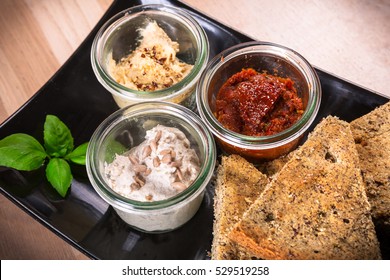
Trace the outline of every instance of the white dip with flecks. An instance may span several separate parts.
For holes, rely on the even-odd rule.
[[[106,164],[105,171],[110,187],[116,192],[128,198],[139,201],[155,201],[167,199],[179,193],[188,187],[195,180],[199,173],[200,167],[199,159],[194,149],[190,148],[190,142],[182,131],[176,128],[158,125],[146,132],[145,141],[133,148],[128,152],[122,155],[117,155],[112,163]]]

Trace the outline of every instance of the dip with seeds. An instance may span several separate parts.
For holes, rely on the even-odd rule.
[[[163,200],[174,196],[187,188],[195,180],[199,173],[200,165],[199,159],[194,149],[190,148],[190,142],[182,131],[176,128],[158,125],[146,132],[145,141],[133,148],[128,152],[122,155],[117,155],[112,163],[106,164],[105,171],[110,187],[116,192],[128,198],[139,201],[154,201]]]
[[[155,21],[151,21],[144,29],[139,30],[142,39],[138,47],[131,53],[117,62],[112,58],[109,66],[111,76],[119,83],[133,90],[146,91],[152,91],[161,90],[172,86],[180,81],[191,72],[193,65],[188,64],[180,60],[176,55],[179,51],[179,44],[171,40],[161,27]]]

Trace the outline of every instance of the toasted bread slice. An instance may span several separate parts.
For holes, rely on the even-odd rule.
[[[354,136],[356,146],[359,156],[363,179],[366,185],[367,196],[372,208],[372,215],[375,221],[390,225],[390,101],[384,105],[357,119],[351,122],[351,129]]]
[[[349,124],[334,117],[327,117],[316,127],[307,140],[294,154],[243,216],[230,233],[229,237],[239,249],[249,255],[262,259],[381,259],[379,245],[370,213],[370,206],[368,202],[359,168],[357,167],[358,157]]]
[[[363,179],[365,183],[367,196],[372,208],[371,211],[378,238],[381,242],[382,255],[387,258],[390,256],[390,101],[384,105],[365,115],[351,122],[351,129],[355,139],[356,146],[359,156]]]
[[[239,221],[241,216],[261,193],[268,182],[268,178],[254,167],[253,165],[238,155],[233,155],[229,156],[223,156],[217,171],[217,181],[214,200],[214,211],[213,240],[211,254],[211,258],[220,260],[249,258],[248,256],[240,255],[231,244],[227,236],[234,224]]]

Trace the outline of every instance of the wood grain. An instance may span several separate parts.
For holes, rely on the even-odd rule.
[[[70,56],[85,38],[110,5],[111,1],[98,1],[38,0],[1,0],[0,5],[0,55],[3,59],[0,64],[0,122],[2,122],[28,100],[59,68]],[[36,221],[6,198],[0,195],[0,259],[88,259],[84,254],[74,248]]]
[[[387,79],[390,75],[390,2],[385,0],[369,1],[338,0],[320,1],[299,0],[295,1],[283,0],[276,1],[186,0],[189,5],[206,14],[256,39],[282,44],[296,50],[309,60],[313,65],[379,93],[390,97]],[[0,7],[0,105],[0,123],[10,116],[32,96],[59,68],[70,56],[80,44],[111,4],[113,0],[0,0]],[[87,259],[87,257],[40,224],[3,196],[0,196],[0,259]]]

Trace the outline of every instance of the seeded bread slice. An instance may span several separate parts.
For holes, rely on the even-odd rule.
[[[215,260],[239,259],[250,258],[250,256],[246,256],[245,253],[240,254],[230,242],[227,235],[237,221],[238,222],[242,215],[260,194],[268,182],[268,178],[254,167],[253,165],[238,155],[232,155],[228,156],[223,156],[217,171],[217,181],[214,200],[214,218],[213,233],[214,237],[212,243],[211,258]]]
[[[379,245],[370,213],[370,206],[367,199],[359,168],[357,167],[358,157],[349,124],[334,117],[327,117],[316,127],[307,140],[294,154],[243,216],[228,236],[243,252],[261,259],[381,259]]]
[[[373,220],[390,226],[390,101],[384,105],[357,119],[351,122],[351,129],[354,136],[356,146],[359,156],[363,179],[366,185],[367,196],[372,208]]]
[[[387,259],[390,255],[390,101],[384,105],[365,115],[351,122],[351,129],[355,139],[356,146],[359,156],[363,179],[365,183],[367,196],[372,208],[371,210],[374,224],[375,224],[378,238],[381,242],[382,253]]]

